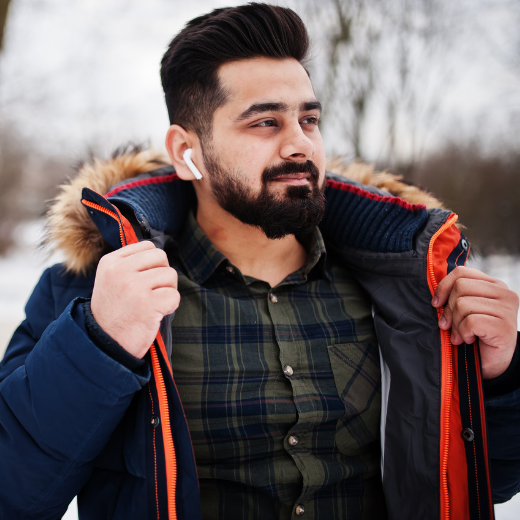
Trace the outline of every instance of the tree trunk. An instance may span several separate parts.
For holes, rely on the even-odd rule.
[[[10,0],[0,0],[0,51],[2,50],[4,33],[6,24],[8,9],[10,2]]]

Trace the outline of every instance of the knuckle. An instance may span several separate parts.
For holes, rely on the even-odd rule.
[[[453,307],[454,312],[456,312],[460,314],[463,314],[467,307],[466,299],[462,297],[457,297],[454,302]]]
[[[468,268],[465,266],[456,266],[453,270],[451,274],[455,277],[457,278],[464,277],[468,272]]]
[[[500,287],[505,289],[507,290],[509,289],[507,285],[504,281],[497,279],[493,279],[494,283]]]
[[[159,261],[163,261],[167,259],[167,256],[164,250],[156,248],[155,249],[153,252],[154,258]]]
[[[478,315],[474,314],[469,314],[464,321],[464,327],[467,331],[467,329],[473,330],[475,328],[474,327],[478,325],[480,320]]]
[[[463,289],[465,285],[465,279],[463,278],[457,278],[453,285],[453,291],[455,291],[455,293],[460,293]]]

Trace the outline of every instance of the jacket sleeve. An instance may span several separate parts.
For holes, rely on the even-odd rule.
[[[70,502],[88,479],[93,469],[93,461],[103,448],[128,407],[134,395],[149,379],[150,373],[147,365],[133,372],[110,357],[91,341],[86,330],[82,299],[74,299],[54,322],[56,303],[50,279],[51,274],[48,270],[42,277],[26,307],[26,319],[14,334],[0,368],[0,518],[41,520],[61,517]]]
[[[490,469],[494,503],[503,503],[520,491],[520,333],[518,333],[517,347],[511,364],[507,371],[500,377],[484,383],[486,411],[488,430],[488,442],[491,465]]]

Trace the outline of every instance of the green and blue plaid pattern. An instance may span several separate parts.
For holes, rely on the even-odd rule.
[[[380,419],[380,379],[379,356],[368,297],[336,257],[327,252],[319,230],[302,240],[308,251],[308,260],[305,266],[272,288],[265,282],[244,275],[215,248],[199,227],[191,213],[179,239],[177,251],[169,261],[178,270],[181,302],[172,324],[173,345],[172,360],[173,374],[181,397],[191,433],[199,477],[204,520],[215,519],[265,520],[294,518],[331,519],[381,519],[386,517],[380,477],[379,423]]]

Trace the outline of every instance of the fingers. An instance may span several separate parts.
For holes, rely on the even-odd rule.
[[[148,240],[145,240],[134,244],[130,244],[111,253],[113,255],[118,258],[123,258],[128,257],[135,254],[143,251],[156,249],[156,247],[153,243]]]
[[[468,316],[458,324],[456,331],[452,330],[451,338],[452,344],[459,345],[463,343],[470,344],[474,343],[477,337],[482,338],[491,343],[497,338],[497,334],[501,327],[502,323],[500,318],[496,316],[486,315],[478,315],[474,314]]]
[[[143,284],[151,290],[155,290],[161,288],[170,288],[177,289],[178,277],[177,273],[172,267],[157,267],[140,273],[141,283]]]
[[[148,350],[156,334],[163,317],[174,312],[180,303],[180,295],[177,288],[178,280],[176,271],[169,266],[167,255],[163,250],[157,249],[152,242],[146,241],[132,244],[104,256],[98,264],[91,301],[91,308],[95,318],[101,328],[131,354],[141,358]]]
[[[178,291],[172,288],[168,287],[161,287],[153,290],[154,299],[155,303],[154,310],[159,313],[162,317],[171,314],[176,311],[180,304],[180,295]]]
[[[463,319],[467,314],[487,314],[496,316],[500,314],[500,301],[507,297],[509,291],[506,287],[483,280],[469,279],[458,279],[454,285],[445,307],[444,312],[439,321],[439,326],[444,329],[450,328],[453,321],[457,322]],[[454,320],[453,318],[456,313],[458,319]]]
[[[163,267],[169,267],[169,264],[166,253],[162,250],[154,247],[154,249],[149,249],[142,251],[140,251],[124,259],[124,261],[128,263],[130,269],[137,271],[145,271],[151,269]]]
[[[116,273],[124,264],[124,269],[140,272],[158,267],[168,267],[169,264],[166,253],[161,249],[157,249],[153,243],[149,241],[144,241],[139,243],[126,246],[102,257],[101,262]]]
[[[439,319],[439,327],[444,330],[451,330],[451,341],[455,346],[464,343],[471,344],[479,337],[482,373],[485,378],[497,377],[504,371],[510,361],[516,345],[519,298],[513,291],[509,290],[506,284],[475,269],[458,267],[440,282],[432,300],[432,305],[438,308],[444,306],[443,314]]]
[[[488,334],[491,329],[488,327],[497,320],[500,320],[504,313],[503,307],[499,300],[476,297],[461,297],[456,300],[451,308],[451,303],[447,305],[444,313],[439,320],[439,325],[441,329],[447,330],[451,328],[451,339],[453,344],[472,343],[475,341],[475,336],[483,337]],[[497,326],[500,321],[496,321]]]
[[[455,285],[460,280],[477,280],[486,281],[493,284],[497,284],[506,287],[504,283],[499,280],[495,279],[476,269],[465,267],[457,267],[439,283],[432,299],[432,305],[435,307],[440,307],[444,306]]]

